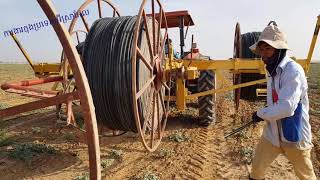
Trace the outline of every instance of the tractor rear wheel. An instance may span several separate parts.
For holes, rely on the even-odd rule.
[[[215,123],[215,94],[211,94],[211,95],[202,96],[198,98],[199,115],[200,119],[199,121],[199,125],[204,126],[208,126],[212,123]],[[215,75],[213,71],[202,71],[198,80],[198,92],[201,92],[210,90],[215,88]]]

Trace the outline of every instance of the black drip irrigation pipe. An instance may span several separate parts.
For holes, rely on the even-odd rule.
[[[262,32],[247,32],[249,33],[242,34],[241,37],[242,53],[242,57],[239,58],[258,58],[261,56],[256,55],[248,48],[252,45],[257,41],[258,41],[259,37],[261,33]]]
[[[96,112],[97,120],[110,129],[117,130],[137,132],[133,110],[132,81],[132,53],[134,33],[137,17],[125,16],[127,17],[105,18],[99,19],[95,21],[87,36],[83,50],[84,66],[85,70],[91,90]],[[136,81],[137,85],[137,89],[141,88],[145,81],[147,80],[150,73],[146,68],[141,68],[145,65],[140,65],[140,61],[137,60],[136,68],[137,70],[137,77]],[[143,101],[146,99],[143,96],[138,102],[138,108],[141,124],[144,122],[144,112],[149,111],[148,103]],[[141,27],[140,36],[140,50],[147,46],[145,39],[146,37],[141,34],[145,31]]]

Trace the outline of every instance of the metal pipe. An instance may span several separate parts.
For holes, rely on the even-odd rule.
[[[10,34],[13,39],[20,50],[28,62],[32,69],[34,69],[34,67],[30,57],[24,49],[17,38],[14,33],[10,32]]]
[[[245,83],[240,84],[231,86],[224,88],[218,89],[214,89],[202,92],[189,95],[185,98],[189,99],[195,98],[197,97],[204,96],[212,94],[226,92],[234,89],[250,86],[257,84],[264,83],[268,81],[266,79],[262,79],[260,80],[252,81]]]
[[[97,0],[98,6],[99,18],[102,18],[101,3],[101,1],[99,0]]]
[[[37,109],[43,108],[51,106],[54,106],[58,104],[64,103],[68,100],[75,100],[79,99],[79,96],[77,91],[74,92],[57,96],[51,97],[36,101],[20,105],[12,107],[6,109],[0,110],[0,117],[2,118],[12,116],[21,113],[31,111]]]
[[[18,82],[10,83],[6,83],[2,85],[1,84],[1,88],[5,90],[4,87],[5,89],[8,85],[11,86],[9,85],[18,86],[30,86],[42,84],[53,82],[60,81],[64,80],[62,76],[57,76],[55,77],[51,77],[39,79],[33,80],[27,80]]]
[[[191,48],[190,52],[191,50],[191,59],[192,61],[193,56],[193,45],[194,39],[194,35],[192,35]],[[190,61],[190,62],[191,62],[191,61]]]
[[[310,46],[307,58],[305,68],[307,73],[309,71],[309,67],[311,62],[311,60],[314,50],[317,39],[319,33],[320,23],[320,15],[316,18],[318,18],[317,21],[315,29],[312,40]]]
[[[225,138],[227,138],[240,132],[244,129],[248,127],[253,124],[254,124],[254,121],[253,120],[248,122],[247,123],[240,127],[236,129],[231,132],[226,134],[224,137]]]
[[[180,56],[183,57],[184,51],[184,49],[183,49],[185,45],[184,40],[184,17],[182,16],[180,16],[180,27],[179,25],[180,31],[180,54],[181,52]]]

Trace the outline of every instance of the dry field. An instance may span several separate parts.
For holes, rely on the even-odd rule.
[[[184,112],[178,112],[173,108],[169,119],[165,137],[157,151],[151,154],[145,151],[136,134],[129,133],[116,137],[100,137],[102,174],[104,179],[137,179],[145,180],[168,179],[247,179],[253,151],[261,134],[263,123],[260,124],[226,140],[223,135],[250,118],[251,113],[264,105],[265,101],[253,102],[241,101],[240,111],[235,113],[232,101],[232,92],[218,95],[216,104],[217,120],[216,124],[207,128],[201,128],[196,125],[197,117],[197,107],[194,103]],[[53,107],[26,113],[21,115],[0,120],[0,179],[74,179],[81,180],[88,179],[88,158],[84,135],[80,130],[57,123],[57,118]],[[309,75],[309,94],[311,107],[310,111],[314,146],[312,156],[313,162],[317,176],[320,177],[320,72],[320,64],[314,64]],[[26,65],[10,65],[0,64],[0,84],[9,81],[15,81],[23,79],[33,79],[32,70]],[[268,172],[267,179],[296,179],[292,167],[284,157],[280,156],[273,163]],[[0,89],[0,109],[27,102],[33,100],[12,94],[5,93]]]

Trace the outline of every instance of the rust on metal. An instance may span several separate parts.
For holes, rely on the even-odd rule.
[[[195,25],[193,20],[191,16],[188,11],[184,10],[183,11],[179,11],[165,12],[165,16],[167,20],[167,25],[166,22],[162,22],[161,24],[161,28],[167,28],[165,27],[171,28],[175,28],[180,26],[180,18],[183,17],[184,19],[184,25],[187,26],[193,26]],[[161,13],[156,13],[158,14],[155,14],[156,19],[160,22]],[[148,16],[151,16],[151,14],[148,14]]]
[[[57,23],[52,25],[58,37],[63,48],[72,70],[75,76],[75,80],[81,103],[85,120],[86,134],[88,145],[89,159],[90,175],[90,179],[101,179],[100,151],[96,118],[92,97],[88,82],[79,56],[76,50],[71,41],[70,35],[61,23]],[[39,4],[48,18],[49,19],[54,19],[56,16],[56,11],[53,6],[50,0],[38,0]]]
[[[101,9],[101,5],[99,5],[100,3],[102,1],[106,3],[113,9],[114,15],[116,15],[120,16],[120,12],[119,11],[113,3],[110,2],[112,1],[106,0],[96,0],[99,2],[98,4],[99,16],[100,18]],[[91,3],[95,1],[93,0],[86,0],[80,7],[77,11],[76,13],[79,14]],[[71,22],[68,30],[69,32],[70,33],[74,31],[74,28],[76,23],[78,19],[78,17],[75,17]],[[84,24],[87,31],[88,33],[89,31],[89,26],[84,17],[82,16],[80,16]]]
[[[238,58],[242,57],[242,50],[241,39],[241,35],[240,24],[238,23],[237,22],[236,26],[234,38],[234,47],[233,58]],[[241,88],[236,88],[238,89],[234,89],[234,102],[236,111],[238,111],[240,102]],[[233,83],[234,85],[241,84],[241,77],[239,73],[235,73],[234,75],[233,73]]]
[[[43,108],[51,106],[54,106],[61,103],[66,103],[68,98],[69,99],[75,100],[79,99],[78,93],[77,92],[74,92],[70,93],[57,96],[51,97],[44,99],[28,103],[21,105],[16,106],[1,110],[0,111],[0,117],[2,118],[11,116],[25,112],[31,111],[37,109]]]
[[[166,14],[160,1],[151,0],[151,7],[146,8],[147,0],[143,0],[137,18],[134,34],[133,46],[134,46],[132,54],[132,92],[133,98],[132,98],[135,121],[140,137],[145,148],[149,151],[155,151],[159,145],[163,136],[169,111],[169,100],[166,107],[162,90],[170,86],[164,81],[163,74],[163,68],[160,64],[165,64],[163,56],[165,45],[164,45],[168,35],[167,36],[168,27],[164,26],[161,28],[165,28],[165,36],[158,38],[161,36],[161,32],[158,27],[156,27],[158,21],[167,26],[167,18],[164,14]],[[150,103],[152,106],[152,116],[149,118],[144,118],[143,124],[141,124],[139,111],[138,102],[143,95],[146,95],[147,92],[147,96],[152,97]],[[137,72],[136,65],[138,60],[142,61],[146,67],[150,70],[152,75],[146,83],[138,90],[137,83]],[[142,54],[138,45],[138,41],[141,35],[140,31],[144,26],[146,35],[148,49],[151,56],[146,56]],[[156,18],[155,10],[155,6],[158,6],[160,10],[159,15],[163,14],[162,19]],[[146,14],[146,9],[151,9],[152,13],[147,15]],[[152,25],[148,27],[148,21],[151,21]],[[160,111],[162,111],[164,115],[160,116]],[[150,92],[145,90],[150,87]],[[144,25],[141,27],[141,23]]]

